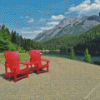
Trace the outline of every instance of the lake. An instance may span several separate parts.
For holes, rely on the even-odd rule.
[[[48,52],[42,52],[41,51],[42,55],[52,56],[56,56],[68,58],[69,57],[68,53],[66,53],[62,51],[50,51]],[[98,61],[100,61],[100,56],[91,56],[91,61],[92,63],[97,60]],[[75,55],[75,56],[77,60],[82,61],[83,58],[84,60],[84,55]]]

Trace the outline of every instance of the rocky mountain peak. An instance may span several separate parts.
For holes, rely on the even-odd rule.
[[[97,25],[100,24],[100,17],[99,17],[95,15],[96,16],[92,15],[94,16],[84,16],[79,18],[71,17],[65,18],[60,22],[59,23],[59,24],[54,27],[54,28],[41,33],[36,36],[34,40],[38,42],[43,42],[49,40],[53,38],[59,37],[72,34],[72,35],[81,34],[92,28]]]

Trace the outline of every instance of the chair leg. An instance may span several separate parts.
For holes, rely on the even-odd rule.
[[[16,74],[14,76],[14,82],[16,82],[17,81]]]
[[[32,70],[32,66],[31,64],[31,68]]]
[[[37,74],[39,74],[39,70],[37,70]]]
[[[18,81],[17,80],[16,68],[15,70],[14,68],[14,82]]]
[[[47,67],[47,72],[49,72],[49,67]]]
[[[27,72],[27,79],[29,77],[28,73],[30,72]]]

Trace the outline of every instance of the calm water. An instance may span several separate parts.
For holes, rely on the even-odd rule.
[[[52,51],[48,52],[42,52],[41,51],[42,55],[55,56],[64,57],[68,58],[70,56],[66,53],[57,51]],[[97,60],[98,61],[100,61],[100,56],[91,56],[91,59],[92,63]],[[75,55],[76,59],[80,61],[82,61],[83,58],[84,60],[84,55]]]

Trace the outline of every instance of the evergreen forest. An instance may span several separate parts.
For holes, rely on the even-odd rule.
[[[15,33],[17,32],[12,30],[11,33],[7,27],[4,26],[6,25],[2,25],[1,29],[0,30],[0,52],[4,52],[8,50],[17,51],[23,51],[24,49],[25,52],[31,50],[31,49],[35,49],[42,50],[43,49],[43,45],[40,43],[34,41],[30,39],[21,38],[23,37],[17,33]]]

